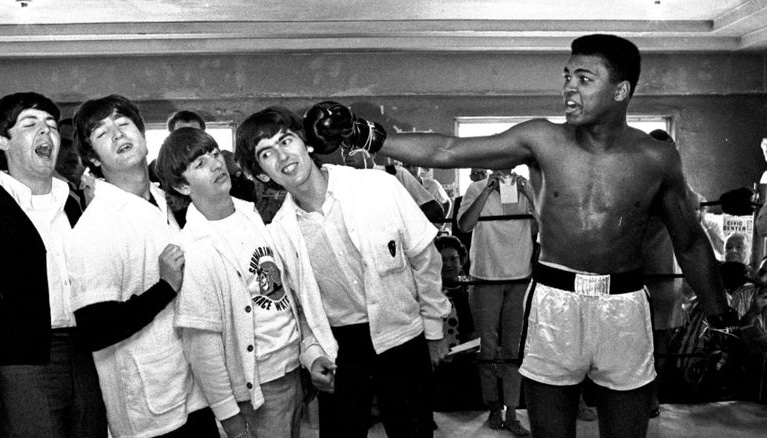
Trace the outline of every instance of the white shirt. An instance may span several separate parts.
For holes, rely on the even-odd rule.
[[[361,256],[349,237],[340,207],[332,192],[328,191],[322,207],[323,212],[306,212],[298,207],[297,211],[298,223],[306,243],[311,265],[322,295],[322,301],[331,326],[335,327],[368,322]]]
[[[266,238],[265,228],[261,226],[256,230],[246,213],[240,210],[221,220],[209,221],[216,236],[221,238],[217,247],[229,252],[231,259],[240,264],[237,267],[244,277],[252,302],[256,360],[258,365],[260,383],[276,380],[299,366],[299,334],[297,322],[291,311],[290,296],[282,286],[282,270],[279,266],[272,245]]]
[[[75,310],[92,304],[110,301],[126,302],[133,294],[140,295],[159,281],[159,255],[168,244],[176,241],[179,228],[166,206],[164,193],[152,184],[150,191],[158,206],[102,180],[96,180],[95,196],[74,229],[71,271],[73,286],[73,306]],[[173,327],[174,307],[172,303],[155,316],[152,322],[127,339],[93,353],[112,436],[118,437],[140,438],[158,436],[180,428],[186,421],[188,413],[203,408],[207,404],[202,393],[194,383],[189,365],[185,358],[180,333]]]
[[[69,195],[69,188],[67,184],[57,179],[52,178],[52,189],[50,193],[42,195],[33,195],[30,189],[22,183],[4,172],[0,172],[0,184],[16,201],[34,225],[46,248],[46,255],[48,290],[52,328],[66,328],[75,326],[73,311],[70,301],[71,291],[66,256],[66,247],[71,239],[72,229],[69,220],[64,211],[64,206]]]
[[[451,202],[450,198],[447,194],[442,185],[436,179],[425,177],[421,178],[423,185],[430,194],[441,204]]]
[[[419,206],[420,206],[430,201],[436,201],[435,197],[406,169],[399,165],[394,165],[395,177],[403,186]],[[375,165],[375,169],[381,170],[388,173],[385,166]]]
[[[531,275],[532,269],[531,259],[533,250],[531,219],[478,221],[473,229],[470,253],[471,266],[470,275],[478,279],[491,280],[509,280],[525,278]],[[479,217],[519,214],[532,214],[532,208],[526,196],[518,193],[518,202],[502,204],[500,194],[496,189],[489,195]],[[463,216],[487,185],[487,178],[470,184],[463,198],[458,214],[459,218]]]

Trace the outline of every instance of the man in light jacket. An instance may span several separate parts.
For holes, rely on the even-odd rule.
[[[236,157],[242,166],[262,181],[279,184],[290,193],[270,226],[274,240],[285,260],[286,272],[317,343],[302,354],[302,362],[310,369],[313,381],[320,390],[320,436],[363,437],[367,435],[367,420],[373,395],[377,396],[385,430],[389,436],[410,437],[432,437],[432,366],[444,357],[447,349],[443,339],[442,318],[449,314],[450,304],[441,291],[441,258],[433,244],[437,231],[397,180],[384,172],[328,165],[319,167],[310,154],[312,147],[305,144],[302,121],[294,114],[282,107],[271,107],[249,116],[238,129]]]

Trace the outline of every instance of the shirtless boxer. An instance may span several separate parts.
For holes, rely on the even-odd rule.
[[[712,324],[725,327],[732,319],[711,247],[689,204],[681,160],[676,148],[627,125],[626,113],[640,73],[640,55],[634,43],[611,35],[587,35],[572,42],[572,54],[564,68],[563,99],[567,123],[557,124],[541,119],[530,120],[494,136],[467,138],[418,133],[391,135],[386,141],[377,124],[354,118],[346,108],[320,103],[307,113],[307,124],[311,124],[309,143],[331,148],[345,142],[410,163],[439,168],[471,167],[507,170],[521,164],[529,165],[539,222],[540,261],[534,269],[534,278],[526,297],[527,324],[521,373],[525,378],[525,390],[533,437],[574,437],[580,382],[587,376],[597,384],[596,399],[601,437],[645,437],[654,376],[650,309],[639,269],[641,244],[651,212],[657,210],[662,216],[686,279],[698,294]]]

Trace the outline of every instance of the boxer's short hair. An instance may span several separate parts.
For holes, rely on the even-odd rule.
[[[641,57],[637,46],[629,40],[614,35],[604,34],[594,34],[576,38],[571,45],[572,55],[590,55],[602,57],[610,74],[610,78],[615,84],[625,80],[629,82],[631,88],[629,96],[633,96],[639,77],[641,69]]]

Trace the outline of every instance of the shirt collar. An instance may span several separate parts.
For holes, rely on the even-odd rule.
[[[320,172],[327,172],[328,178],[328,183],[326,189],[325,198],[323,202],[322,208],[325,213],[327,210],[327,206],[331,205],[337,198],[336,193],[339,188],[337,179],[334,175],[335,167],[334,165],[322,165]],[[295,199],[291,197],[291,203],[292,203],[296,214],[298,218],[305,218],[310,216],[315,212],[308,212],[301,208],[295,201]]]
[[[30,188],[4,171],[0,173],[0,185],[10,194],[23,210],[27,211],[32,209],[32,192]],[[51,193],[54,197],[54,201],[58,209],[63,209],[69,194],[69,186],[64,182],[56,178],[52,178],[52,186]]]
[[[327,196],[331,196],[335,197],[335,196],[339,190],[339,184],[335,166],[329,166],[327,165],[322,167],[327,170],[328,175]]]
[[[148,200],[122,189],[115,185],[101,178],[96,178],[94,189],[95,195],[106,200],[115,206],[120,207],[130,202],[134,202],[139,200],[149,202]],[[150,193],[154,198],[161,210],[165,211],[165,195],[163,191],[157,187],[151,182],[149,188]]]
[[[186,216],[187,221],[185,226],[184,231],[196,239],[213,236],[214,234],[212,226],[210,222],[196,207],[194,203],[190,203],[187,209]],[[256,212],[255,206],[253,203],[236,198],[232,198],[234,206],[234,214],[241,213],[245,214],[249,221],[255,221]]]
[[[358,172],[364,172],[364,171],[341,165],[325,164],[321,167],[328,171],[328,185],[326,193],[327,198],[331,198],[339,200],[346,195],[357,182],[353,177]],[[307,213],[299,207],[292,195],[288,193],[283,203],[283,205],[274,217],[273,222],[282,220],[285,216],[295,218],[291,220],[291,222],[301,214],[306,215]]]
[[[103,179],[96,179],[94,189],[95,196],[112,205],[117,209],[121,209],[130,204],[134,204],[138,202],[145,202],[160,214],[163,215],[174,230],[178,231],[180,228],[176,222],[175,217],[169,211],[165,198],[165,192],[155,183],[150,183],[149,189],[150,193],[155,199],[157,206],[152,205],[148,200],[122,189],[110,183]]]

